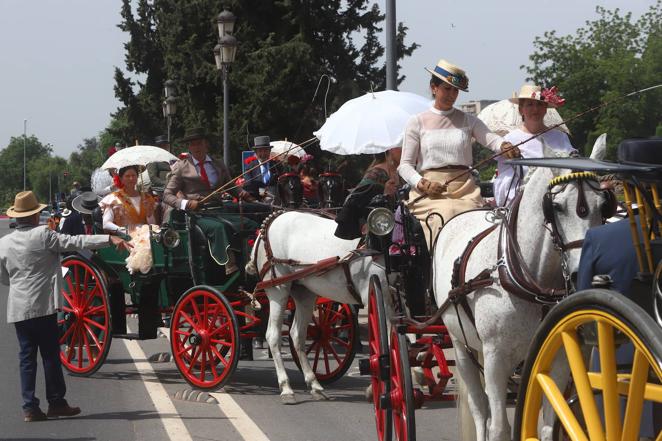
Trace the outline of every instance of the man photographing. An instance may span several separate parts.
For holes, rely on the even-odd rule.
[[[19,355],[24,417],[25,422],[42,421],[48,417],[73,416],[80,413],[80,408],[70,406],[65,399],[66,387],[60,360],[59,332],[56,312],[62,308],[61,288],[63,279],[60,262],[60,252],[102,248],[113,245],[120,249],[129,249],[130,245],[118,237],[106,235],[87,235],[71,236],[59,233],[39,225],[39,214],[47,205],[40,204],[32,191],[24,191],[16,194],[14,205],[7,210],[7,215],[16,218],[17,224],[16,230],[0,239],[0,283],[10,286],[7,307],[7,322],[15,325],[20,350]],[[35,389],[38,349],[42,356],[45,376],[46,394],[49,406],[46,414],[41,411]]]

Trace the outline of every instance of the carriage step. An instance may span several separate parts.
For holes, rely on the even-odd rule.
[[[122,334],[113,334],[113,338],[125,339],[134,340],[140,340],[139,334],[137,333],[126,333]]]

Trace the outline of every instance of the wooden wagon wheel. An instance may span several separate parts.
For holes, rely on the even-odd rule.
[[[575,440],[600,440],[609,439],[638,440],[642,410],[645,403],[662,403],[662,330],[645,311],[621,294],[612,291],[593,289],[574,294],[555,307],[546,317],[536,332],[524,370],[518,400],[515,423],[515,440],[539,440],[538,430],[543,396],[547,398],[562,429],[558,437]],[[558,385],[550,374],[552,365],[557,355],[564,353],[567,357],[573,387],[577,394],[579,405],[573,410],[562,393],[563,385]],[[600,361],[597,369],[587,364],[582,354],[582,344],[593,346],[593,358]],[[628,344],[633,350],[632,363],[617,363],[616,354],[618,348],[626,349]],[[597,395],[601,396],[602,405],[598,405]],[[661,432],[653,437],[660,440]],[[621,406],[626,410],[622,415]]]
[[[58,313],[58,324],[60,331],[60,358],[64,367],[74,375],[87,376],[97,371],[106,359],[112,341],[111,322],[107,288],[101,273],[93,264],[80,256],[73,255],[65,258],[60,265],[68,269],[63,281],[62,291],[63,301],[62,313]]]
[[[171,349],[177,368],[190,385],[205,389],[215,389],[224,385],[236,368],[239,360],[239,326],[230,303],[223,294],[208,286],[197,286],[190,289],[179,298],[172,315],[170,333]]]
[[[330,384],[341,378],[351,366],[356,354],[356,340],[358,336],[358,320],[354,311],[350,305],[338,303],[324,298],[318,298],[313,314],[312,321],[307,328],[306,343],[306,354],[319,382],[323,384]],[[288,333],[290,351],[294,361],[301,371],[301,366],[292,340]]]
[[[392,441],[392,414],[387,405],[391,387],[390,370],[389,365],[390,359],[384,299],[379,278],[374,274],[370,279],[369,284],[368,309],[368,336],[369,358],[360,360],[359,366],[361,375],[370,375],[378,441]]]
[[[390,372],[391,390],[389,395],[390,407],[392,411],[392,415],[395,438],[400,441],[415,441],[416,437],[414,392],[410,368],[407,340],[404,334],[399,333],[394,326],[391,331],[390,350]]]

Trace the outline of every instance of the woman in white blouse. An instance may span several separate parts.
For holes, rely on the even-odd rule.
[[[521,126],[505,135],[505,140],[514,144],[518,144],[547,129],[544,123],[544,119],[548,108],[555,108],[563,105],[564,101],[556,95],[555,88],[542,90],[540,86],[530,85],[523,85],[519,93],[508,100],[518,105],[518,111],[522,118]],[[569,154],[576,152],[566,133],[557,129],[553,129],[519,146],[523,158],[541,158],[549,155],[550,150]],[[520,180],[525,173],[525,169],[520,170],[513,166],[506,164],[504,158],[498,157],[497,176],[494,181],[494,192],[497,205],[502,206],[507,205],[514,197]]]
[[[472,151],[472,138],[495,153],[505,150],[513,146],[499,136],[493,133],[476,117],[453,107],[460,90],[467,91],[468,85],[468,78],[463,70],[444,60],[440,60],[434,70],[427,69],[432,75],[430,83],[434,104],[430,109],[411,118],[407,124],[404,137],[401,161],[398,171],[402,178],[411,185],[409,208],[412,213],[422,224],[429,249],[442,225],[439,216],[431,216],[428,221],[433,232],[432,238],[425,223],[430,213],[439,213],[447,223],[454,215],[483,206],[479,188],[475,183],[470,173],[464,173],[473,164]],[[505,152],[506,157],[515,157],[520,154],[516,148]],[[447,185],[444,183],[458,176],[463,175]]]
[[[136,188],[139,172],[138,166],[127,166],[117,171],[122,188],[104,197],[99,204],[103,211],[103,229],[107,232],[115,232],[119,231],[128,232],[141,225],[149,223],[154,225],[155,221],[154,215],[155,201],[149,194],[139,192]]]

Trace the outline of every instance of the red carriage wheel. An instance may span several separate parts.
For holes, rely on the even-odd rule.
[[[323,384],[330,384],[341,378],[350,367],[356,355],[356,339],[358,335],[358,320],[351,306],[322,298],[318,298],[314,311],[312,320],[307,329],[306,354],[319,382]],[[301,371],[301,368],[292,338],[288,336],[290,349],[294,362]]]
[[[109,350],[112,339],[111,320],[107,288],[101,273],[93,264],[80,256],[69,256],[62,261],[61,265],[68,269],[63,281],[62,292],[63,299],[62,312],[58,314],[58,324],[60,331],[60,358],[64,367],[73,374],[84,376],[90,375],[97,371],[104,362]]]
[[[223,294],[208,286],[195,286],[180,297],[173,312],[171,322],[171,349],[177,368],[190,385],[205,389],[215,389],[225,384],[237,366],[239,358],[239,327],[233,310],[230,303]]]
[[[391,333],[390,357],[391,377],[390,405],[392,412],[394,431],[396,439],[400,441],[414,441],[416,438],[415,421],[415,408],[414,393],[411,375],[407,342],[405,335],[400,333],[393,327]]]
[[[379,441],[390,441],[392,437],[392,415],[388,407],[388,403],[391,390],[391,385],[389,363],[388,336],[384,301],[379,278],[374,275],[370,278],[368,302],[368,334],[369,358],[360,360],[359,366],[361,375],[371,375],[373,403],[375,411],[376,427]]]

